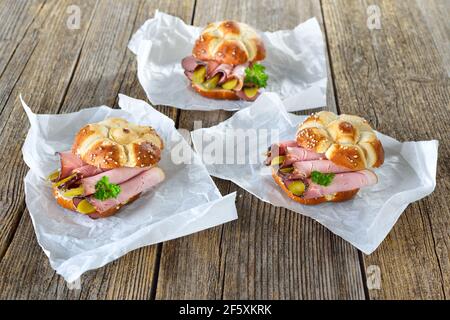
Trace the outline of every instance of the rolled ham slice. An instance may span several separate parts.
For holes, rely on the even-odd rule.
[[[185,74],[190,80],[192,77],[192,75],[195,70],[198,66],[205,66],[206,68],[207,74],[207,78],[211,77],[214,73],[215,76],[215,71],[220,65],[218,62],[210,60],[211,61],[203,61],[199,60],[192,56],[188,56],[188,57],[183,58],[181,63],[184,70],[185,70]],[[224,65],[227,66],[229,65]],[[222,67],[225,68],[227,67]]]
[[[294,171],[293,175],[289,178],[294,178],[296,179],[301,178],[305,178],[310,177],[313,171],[318,171],[322,173],[339,173],[350,172],[353,171],[347,168],[338,166],[329,160],[312,160],[308,161],[300,161],[293,163]]]
[[[222,84],[227,81],[233,70],[233,66],[229,64],[220,64],[214,69],[213,70],[211,66],[207,66],[207,77],[208,79],[220,74],[220,78],[218,84]]]
[[[376,184],[378,180],[377,176],[372,171],[366,170],[360,170],[362,171],[343,173],[339,173],[334,176],[332,183],[328,186],[323,186],[313,183],[311,179],[307,179],[308,186],[304,194],[303,193],[303,198],[307,199],[314,198],[318,198],[324,196],[333,194],[339,192],[349,191]]]
[[[272,144],[268,150],[269,154],[265,162],[266,165],[270,165],[271,162],[274,157],[287,155],[286,154],[288,146],[289,147],[296,147],[297,145],[296,141],[294,140],[290,140],[288,141],[284,141]]]
[[[104,170],[95,166],[89,165],[84,165],[80,167],[73,170],[72,173],[77,173],[80,179],[81,178],[85,178],[93,176],[103,172],[107,170]]]
[[[302,161],[306,161],[317,160],[326,159],[325,155],[313,152],[300,147],[294,146],[296,147],[287,147],[286,154],[286,158],[284,164],[284,166],[290,166],[297,162]]]
[[[238,65],[234,67],[230,76],[229,75],[229,79],[233,79],[234,78],[238,80],[238,83],[234,89],[236,91],[241,91],[243,87],[244,83],[245,75],[245,70],[248,66],[250,64],[246,63],[244,64]]]
[[[110,183],[120,184],[140,174],[145,171],[149,170],[151,168],[136,168],[122,167],[102,172],[96,175],[85,178],[80,181],[83,186],[84,190],[84,195],[87,196],[95,193],[95,185],[102,177],[107,176]]]
[[[165,176],[163,171],[157,167],[152,168],[152,169],[145,171],[131,179],[121,184],[120,183],[121,191],[117,198],[111,198],[103,201],[96,199],[92,196],[88,198],[88,201],[96,208],[97,212],[101,213],[115,207],[126,203],[126,202],[142,193],[147,191],[164,180]]]
[[[64,152],[60,152],[58,153],[60,157],[60,173],[59,180],[63,179],[67,177],[72,174],[72,171],[76,169],[85,165],[85,163],[77,156],[70,151],[66,151]]]
[[[196,68],[199,65],[203,65],[201,62],[194,57],[192,56],[188,56],[188,57],[183,58],[181,63],[184,70],[188,72],[193,72]]]

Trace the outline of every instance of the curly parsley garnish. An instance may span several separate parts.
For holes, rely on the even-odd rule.
[[[334,173],[322,173],[318,171],[313,171],[311,174],[311,180],[315,183],[319,185],[326,186],[330,185],[335,175]]]
[[[255,63],[251,67],[247,67],[245,70],[245,77],[244,82],[247,83],[251,83],[255,85],[260,88],[266,87],[268,78],[268,76],[265,72],[265,68],[263,65]]]
[[[96,192],[95,190],[94,197],[97,199],[102,201],[111,198],[117,198],[118,194],[122,191],[119,185],[113,183],[109,183],[109,179],[107,176],[103,176],[96,184],[95,186]]]

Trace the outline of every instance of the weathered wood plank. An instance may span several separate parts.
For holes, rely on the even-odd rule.
[[[0,30],[0,76],[4,70],[18,46],[22,41],[26,32],[27,31],[42,8],[46,0],[31,1],[27,0],[4,0],[0,2],[0,21],[2,21],[2,27]]]
[[[71,80],[70,86],[60,92],[67,92],[62,101],[56,104],[47,112],[72,112],[83,108],[102,104],[114,105],[119,91],[135,97],[145,99],[145,96],[136,78],[135,56],[127,49],[127,44],[133,32],[159,8],[190,21],[193,10],[193,1],[185,1],[181,6],[163,1],[155,2],[129,0],[120,2],[114,1],[100,1],[89,23],[89,30],[83,42],[72,48],[82,52],[73,64],[77,67],[70,76]],[[158,262],[158,246],[145,247],[132,252],[103,268],[86,273],[81,280],[81,290],[69,290],[62,278],[55,274],[49,265],[47,258],[37,244],[31,222],[26,210],[13,240],[0,264],[0,276],[5,279],[0,286],[0,297],[6,298],[59,299],[111,299],[116,298],[129,299],[134,298],[147,299],[152,297],[152,287]],[[175,119],[176,111],[161,106],[162,111]],[[59,23],[60,17],[56,16],[48,22],[51,26]],[[68,34],[49,40],[66,41]],[[15,177],[20,183],[23,177]],[[42,73],[49,72],[43,67]],[[38,50],[36,54],[46,54]],[[37,107],[38,103],[30,104]],[[16,266],[27,266],[22,268]]]
[[[450,205],[448,201],[450,170],[448,162],[450,156],[448,124],[450,120],[450,81],[423,16],[415,1],[323,1],[323,7],[325,24],[328,34],[338,105],[341,112],[355,113],[365,117],[374,124],[377,129],[400,140],[440,139],[437,181],[437,187],[432,195],[408,207],[388,237],[374,254],[364,257],[364,266],[375,265],[381,268],[381,290],[369,290],[370,298],[376,299],[391,298],[397,299],[450,298],[450,261],[449,257],[450,237]],[[367,6],[373,2],[381,8],[381,29],[370,31],[367,26]],[[436,2],[426,2],[431,6],[436,6]],[[448,1],[446,8],[450,11]]]
[[[237,206],[240,217],[237,221],[190,236],[168,242],[163,244],[160,269],[156,294],[157,299],[189,298],[262,299],[329,298],[365,298],[357,250],[312,220],[287,210],[275,208],[258,200],[250,194],[228,182],[216,179],[222,194],[238,190]],[[247,1],[238,3],[233,1],[199,1],[196,6],[194,24],[202,26],[211,21],[226,19],[235,19],[243,21],[263,30],[274,30],[292,27],[314,15],[321,20],[320,1]],[[205,128],[228,118],[232,114],[223,111],[205,112],[188,112],[182,111],[180,115],[180,127],[190,129],[194,120],[201,120]],[[329,108],[334,109],[333,97],[331,93]]]
[[[21,159],[21,146],[28,128],[26,117],[18,100],[19,93],[23,93],[30,105],[38,107],[34,111],[47,112],[55,112],[63,98],[65,89],[70,81],[70,76],[74,69],[81,45],[88,28],[88,23],[69,34],[65,25],[67,3],[60,1],[55,1],[43,7],[6,67],[0,79],[0,125],[1,129],[0,140],[4,148],[0,158],[4,165],[3,169],[5,173],[2,177],[0,189],[2,197],[0,204],[0,254],[2,256],[13,234],[21,213],[24,209],[24,198],[22,180],[27,168]],[[87,17],[92,13],[95,6],[95,1],[86,1],[79,5]],[[61,23],[50,24],[48,18],[51,14],[56,19],[60,19]]]

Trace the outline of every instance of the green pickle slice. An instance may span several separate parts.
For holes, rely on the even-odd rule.
[[[84,199],[78,204],[77,209],[77,211],[80,213],[84,214],[88,214],[92,213],[96,211],[95,207],[91,204],[85,199]]]
[[[205,81],[206,71],[206,67],[202,66],[200,66],[193,72],[192,79],[193,82],[199,84],[203,83]]]
[[[203,85],[204,85],[205,88],[209,90],[213,89],[217,87],[217,83],[219,82],[220,76],[218,73],[217,75],[205,81]]]
[[[304,193],[305,189],[305,184],[301,181],[295,181],[291,183],[290,183],[288,187],[288,190],[297,196],[301,196]]]

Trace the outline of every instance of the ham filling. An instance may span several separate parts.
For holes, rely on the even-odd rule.
[[[218,85],[221,85],[229,80],[236,79],[237,83],[233,90],[236,91],[236,95],[240,98],[244,100],[250,101],[254,101],[259,95],[259,93],[252,97],[248,97],[243,90],[244,84],[245,74],[245,70],[249,65],[249,63],[238,65],[220,64],[214,61],[205,61],[199,60],[192,56],[187,56],[189,57],[184,58],[181,63],[185,74],[188,79],[192,81],[193,74],[197,67],[201,66],[205,66],[206,70],[206,79],[210,79],[218,74],[220,74]]]
[[[63,179],[71,175],[73,170],[74,170],[84,165],[84,162],[78,157],[70,151],[64,151],[66,152],[62,152],[58,153],[60,157],[60,171],[59,180]]]
[[[116,206],[127,203],[132,198],[144,192],[164,180],[164,174],[162,170],[158,168],[135,168],[123,167],[109,170],[105,170],[85,163],[70,151],[59,153],[61,165],[60,175],[58,181],[73,175],[73,177],[60,185],[59,188],[68,189],[74,188],[82,186],[84,192],[82,196],[73,197],[75,206],[83,199],[87,199],[96,209],[98,213],[102,213]],[[98,181],[107,175],[109,183],[117,184],[122,188],[117,198],[111,198],[103,201],[96,199],[93,195],[96,191],[95,187]]]
[[[89,197],[88,200],[96,209],[100,213],[105,212],[117,206],[125,204],[132,198],[142,193],[147,191],[164,180],[164,172],[159,168],[155,167],[153,168],[142,172],[133,178],[127,181],[120,184],[121,190],[117,198],[112,198],[102,201],[97,199],[92,196]]]
[[[270,146],[265,164],[270,165],[273,159],[278,156],[282,156],[283,160],[277,173],[281,178],[288,189],[290,184],[296,181],[302,181],[306,187],[304,193],[300,196],[306,199],[316,198],[334,194],[338,192],[342,192],[349,191],[376,184],[377,182],[377,176],[370,170],[353,171],[345,167],[341,167],[326,159],[325,154],[320,154],[298,147],[295,141],[284,141]],[[312,181],[311,174],[315,171],[325,174],[331,173],[335,174],[330,184],[326,186],[318,184]]]
[[[95,185],[102,177],[107,176],[110,183],[119,184],[119,185],[124,182],[136,176],[141,173],[150,169],[151,168],[133,168],[121,167],[123,168],[118,168],[103,172],[99,174],[85,178],[81,180],[81,184],[84,189],[84,195],[92,195],[95,191]]]

